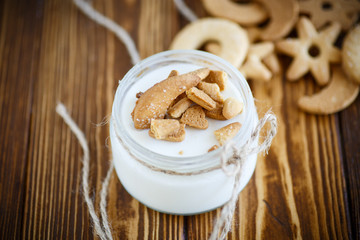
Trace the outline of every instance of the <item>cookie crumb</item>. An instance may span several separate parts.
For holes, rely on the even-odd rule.
[[[180,152],[179,150],[179,155],[183,155],[183,150],[181,150]]]
[[[213,151],[219,148],[219,146],[218,145],[214,145],[207,151],[209,152]]]
[[[141,96],[142,94],[143,96],[143,92],[139,91],[141,92],[139,92],[136,94],[136,98],[140,98]]]

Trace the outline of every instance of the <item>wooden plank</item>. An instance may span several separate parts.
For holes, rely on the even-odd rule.
[[[107,56],[107,41],[114,42],[114,38],[107,35],[106,31],[98,26],[80,13],[70,1],[46,1],[43,6],[44,12],[43,28],[41,34],[41,50],[39,60],[39,70],[35,84],[34,91],[33,113],[31,121],[30,146],[27,185],[23,234],[25,238],[43,238],[48,239],[61,238],[87,239],[92,238],[92,224],[89,219],[88,212],[83,200],[81,188],[81,163],[82,151],[77,141],[69,129],[55,112],[56,101],[63,101],[76,121],[84,131],[89,141],[91,152],[91,174],[92,178],[90,182],[91,192],[99,185],[107,168],[108,151],[104,146],[105,140],[108,135],[107,129],[97,130],[92,123],[100,122],[102,118],[110,112],[112,100],[105,93],[112,94],[116,81],[107,81],[104,68],[107,60],[113,61],[113,55]],[[111,68],[107,76],[113,80],[113,72]],[[92,196],[98,203],[98,197]]]
[[[347,186],[347,195],[349,204],[347,210],[349,213],[352,234],[352,239],[360,239],[360,175],[359,177],[360,171],[360,140],[359,136],[360,130],[360,126],[359,122],[360,116],[360,97],[358,96],[355,102],[346,109],[339,114],[340,129],[342,136],[341,140],[344,144],[342,150],[344,155],[343,168],[343,179],[345,179]]]
[[[81,163],[82,151],[76,139],[54,110],[58,100],[63,101],[88,139],[91,151],[91,196],[98,205],[101,182],[105,176],[111,154],[105,143],[109,135],[107,127],[95,127],[93,123],[97,123],[110,114],[117,83],[131,67],[131,61],[125,47],[112,34],[86,17],[69,1],[56,0],[48,1],[7,1],[2,2],[0,37],[0,172],[0,238],[71,239],[88,239],[95,238],[87,207],[83,201],[81,179]],[[268,84],[252,82],[251,86],[257,101],[260,117],[272,106],[279,120],[279,131],[268,156],[259,158],[254,176],[240,195],[232,226],[228,239],[252,239],[256,238],[275,239],[302,238],[306,239],[359,238],[359,177],[360,141],[357,137],[360,100],[338,115],[320,116],[305,114],[297,109],[296,102],[299,96],[312,93],[317,90],[310,77],[295,83],[287,83],[280,75]],[[108,212],[115,239],[205,239],[209,237],[215,220],[220,214],[220,209],[208,213],[186,217],[163,214],[149,209],[130,196],[121,185],[114,171],[110,182],[108,202]],[[171,0],[150,0],[94,1],[94,7],[121,25],[133,36],[143,58],[167,49],[176,33],[188,23],[177,11]],[[207,16],[200,1],[186,1],[200,17]]]
[[[26,168],[28,163],[29,131],[30,124],[33,83],[36,79],[37,64],[38,52],[40,47],[38,34],[41,29],[39,23],[41,19],[41,15],[36,11],[38,4],[33,1],[28,1],[21,4],[20,1],[2,1],[1,6],[0,61],[0,155],[0,191],[1,195],[0,200],[0,239],[16,239],[21,238],[24,212],[24,201],[26,190]]]

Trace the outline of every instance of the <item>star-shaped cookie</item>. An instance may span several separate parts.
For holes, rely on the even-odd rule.
[[[301,13],[309,14],[312,21],[316,28],[319,28],[323,26],[327,23],[335,21],[341,23],[342,29],[346,30],[350,28],[354,24],[357,19],[360,8],[360,2],[357,0],[304,0],[299,2],[300,10]]]
[[[240,72],[244,75],[245,78],[249,78],[255,80],[265,81],[269,81],[271,79],[272,75],[271,71],[263,64],[262,60],[274,51],[274,46],[272,42],[262,42],[258,43],[255,43],[250,45],[249,51],[246,60],[243,65],[239,68]]]
[[[319,85],[325,85],[328,83],[330,76],[330,63],[337,63],[341,61],[341,54],[340,50],[332,46],[341,30],[340,23],[334,22],[318,33],[310,20],[305,17],[301,17],[296,26],[298,35],[298,39],[285,39],[276,43],[277,50],[285,54],[292,56],[294,59],[291,64],[286,73],[287,80],[293,81],[297,80],[308,72],[310,71]]]

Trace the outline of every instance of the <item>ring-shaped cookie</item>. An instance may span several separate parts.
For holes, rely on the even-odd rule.
[[[214,41],[219,43],[221,47],[218,56],[226,60],[236,67],[239,67],[243,62],[249,47],[249,42],[246,31],[237,24],[229,20],[214,18],[204,18],[191,23],[182,29],[175,37],[169,48],[172,49],[199,49],[205,42]]]
[[[261,31],[261,40],[277,40],[285,36],[290,32],[297,21],[299,12],[299,5],[297,0],[257,0],[260,2],[268,9],[270,17],[270,21],[266,27]]]
[[[345,38],[342,49],[342,65],[345,72],[349,78],[358,84],[360,84],[360,29],[360,25],[356,25],[358,26],[356,27],[349,32]]]
[[[251,3],[243,4],[238,4],[230,0],[203,0],[204,8],[212,15],[218,17],[229,19],[238,23],[245,26],[249,26],[258,24],[262,22],[268,18],[268,14],[265,8],[260,4],[255,2]]]

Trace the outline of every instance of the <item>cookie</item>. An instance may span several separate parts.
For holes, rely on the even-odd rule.
[[[318,84],[322,86],[327,84],[330,78],[329,63],[337,63],[341,61],[341,51],[332,45],[334,43],[341,29],[339,23],[333,23],[322,30],[318,33],[309,19],[305,17],[301,17],[297,25],[298,39],[288,39],[282,40],[276,43],[276,48],[278,51],[293,57],[294,59],[291,64],[286,73],[287,80],[293,81],[297,80],[310,71]]]
[[[234,122],[224,127],[219,129],[214,132],[215,137],[221,146],[223,145],[229,140],[236,136],[236,135],[239,131],[241,127],[241,124],[238,122]]]
[[[342,66],[347,76],[352,80],[358,84],[360,84],[360,25],[358,25],[347,34],[343,43],[342,52]]]
[[[248,78],[253,80],[268,81],[272,78],[272,73],[262,62],[263,59],[271,54],[274,50],[274,44],[271,42],[261,42],[259,43],[251,44],[249,50],[248,55],[244,64],[239,68],[240,72],[244,75],[245,78]]]
[[[195,128],[202,129],[207,129],[208,127],[208,121],[206,120],[204,110],[199,106],[195,106],[188,108],[182,116],[179,122]]]
[[[199,49],[206,41],[217,41],[222,47],[218,56],[226,60],[236,67],[239,67],[242,63],[248,50],[249,43],[247,35],[244,29],[243,29],[237,24],[229,20],[213,18],[202,18],[187,25],[177,34],[170,45],[170,49]]]
[[[209,96],[204,92],[195,87],[193,87],[186,91],[186,94],[188,98],[199,105],[207,110],[213,110],[216,106],[216,102]]]
[[[167,110],[175,98],[187,90],[195,86],[203,79],[209,74],[209,69],[204,68],[185,74],[171,77],[164,80],[156,84],[142,94],[136,103],[136,104],[132,113],[135,129],[145,129],[150,127],[150,119],[160,119],[164,118]]]
[[[243,103],[236,99],[237,98],[230,97],[226,99],[223,106],[222,114],[226,119],[230,119],[236,116],[242,112],[243,110]]]
[[[202,81],[210,83],[215,83],[219,86],[220,90],[220,91],[224,91],[226,89],[228,76],[227,76],[226,72],[222,71],[218,71],[210,70],[210,72],[207,77]]]
[[[264,7],[260,4],[256,2],[253,2],[238,4],[233,1],[229,0],[202,0],[203,4],[206,10],[212,15],[217,17],[224,18],[231,20],[245,26],[251,25],[255,25],[260,23],[267,19],[268,13]]]
[[[344,109],[352,103],[356,98],[359,92],[359,86],[347,78],[342,69],[338,66],[333,68],[332,78],[329,84],[323,89],[319,92],[311,96],[305,96],[301,97],[298,101],[298,106],[303,110],[310,113],[321,114],[330,114],[335,113]]]
[[[268,10],[270,19],[268,24],[261,30],[260,36],[262,40],[270,41],[277,40],[287,35],[291,31],[293,27],[296,23],[298,19],[299,9],[298,0],[256,0],[260,3]]]
[[[331,22],[339,22],[343,30],[348,30],[357,20],[360,9],[360,2],[357,0],[304,0],[299,2],[300,8],[300,12],[308,15],[316,28],[318,29]]]
[[[174,105],[169,109],[167,113],[173,118],[177,118],[181,117],[182,114],[191,106],[193,102],[189,99],[186,97],[185,97],[180,100]]]
[[[275,52],[275,48],[274,50],[263,57],[262,61],[267,68],[274,74],[276,74],[280,72],[280,63],[278,58]],[[247,30],[248,37],[251,44],[250,46],[255,43],[259,43],[257,41],[261,40],[261,31],[260,29],[255,27],[245,29]]]
[[[220,92],[220,90],[219,86],[215,83],[209,83],[201,81],[197,86],[199,89],[203,91],[208,95],[214,100],[217,102],[222,103],[224,102],[224,99]]]
[[[150,136],[156,139],[169,141],[176,142],[180,142],[184,140],[185,138],[185,126],[184,124],[180,124],[178,120],[168,119],[152,119],[150,128],[149,132],[149,136]]]
[[[207,117],[217,120],[227,120],[223,115],[222,113],[223,109],[223,105],[217,103],[217,104],[216,108],[210,111],[205,109],[204,111],[206,116]]]

